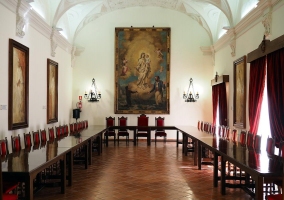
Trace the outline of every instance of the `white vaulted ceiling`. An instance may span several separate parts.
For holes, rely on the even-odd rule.
[[[37,13],[52,27],[62,28],[61,34],[72,44],[73,44],[79,32],[89,23],[108,13],[121,9],[133,7],[145,7],[149,6],[160,7],[167,9],[175,10],[184,14],[193,19],[201,26],[205,29],[213,45],[225,31],[222,27],[227,27],[227,29],[234,26],[240,22],[242,18],[256,6],[259,0],[34,0],[30,4]]]

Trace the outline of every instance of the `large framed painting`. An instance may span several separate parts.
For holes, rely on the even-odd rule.
[[[169,114],[169,106],[170,90],[169,86],[170,74],[170,28],[156,28],[115,28],[115,102],[115,113],[120,114],[133,114],[137,113],[154,114]]]
[[[9,39],[9,83],[8,88],[9,86],[8,99],[8,129],[13,130],[28,127],[28,115],[29,107],[28,109],[29,101],[28,103],[29,91],[29,48],[23,45],[12,39]]]
[[[246,128],[246,56],[242,56],[242,57],[238,59],[233,62],[234,70],[234,102],[233,119],[233,123],[235,127],[243,129]]]
[[[58,63],[50,59],[47,59],[47,122],[48,124],[58,122]]]

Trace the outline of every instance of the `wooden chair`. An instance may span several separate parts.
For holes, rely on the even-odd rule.
[[[155,116],[155,125],[157,128],[155,131],[155,145],[156,143],[156,138],[159,137],[164,137],[164,142],[166,142],[167,134],[163,128],[164,126],[164,118],[159,116],[157,119]]]
[[[4,138],[6,139],[0,140],[0,142],[1,150],[0,148],[1,158],[2,160],[6,160],[6,157],[9,153],[8,144],[7,137]]]
[[[33,141],[34,147],[38,147],[40,144],[40,138],[39,131],[32,132],[33,134]]]
[[[85,120],[85,125],[87,129],[88,127],[88,120]]]
[[[21,150],[21,143],[20,136],[18,133],[18,136],[13,136],[15,137],[11,136],[11,140],[12,148],[13,153],[18,152],[22,151]]]
[[[70,135],[73,135],[74,133],[74,124],[72,123],[69,124],[70,131]]]
[[[128,129],[122,128],[121,127],[118,131],[117,135],[118,141],[118,146],[119,144],[119,138],[120,136],[125,137],[126,137],[126,145],[129,144],[129,134],[127,130]],[[118,117],[118,126],[123,127],[127,126],[127,117],[125,117],[121,116],[123,117]]]
[[[136,138],[135,138],[137,142],[138,145],[138,141],[139,137],[146,137],[148,140],[149,134],[148,130],[149,131],[147,127],[148,127],[148,119],[149,119],[145,114],[141,114],[141,115],[137,117],[137,127],[138,127],[137,129]]]
[[[28,152],[29,151],[31,150],[32,142],[31,135],[29,132],[28,134],[24,133],[24,142],[25,148]]]
[[[45,146],[46,142],[47,142],[46,131],[45,129],[41,130],[40,129],[41,142],[41,146]]]
[[[197,125],[198,130],[200,130],[201,123],[199,119]]]
[[[200,130],[203,131],[204,126],[202,125],[204,125],[203,121],[201,121],[200,126]]]
[[[259,152],[261,149],[261,140],[262,136],[258,135],[255,135],[254,143],[254,147],[255,151]]]
[[[275,149],[275,140],[272,138],[268,137],[267,139],[266,152],[270,155],[274,155]]]
[[[247,138],[246,142],[247,148],[252,149],[254,148],[254,135],[250,132],[247,133]]]
[[[49,128],[48,127],[49,137],[49,141],[54,141],[55,138],[54,129],[53,127]]]
[[[105,142],[107,138],[111,136],[114,137],[114,144],[115,146],[116,139],[116,135],[115,130],[107,130],[104,134]],[[106,128],[113,126],[115,126],[115,118],[110,116],[111,117],[106,117]]]
[[[241,146],[246,146],[246,138],[247,132],[243,130],[242,130],[240,134],[239,141],[239,142]]]
[[[60,126],[58,127],[55,126],[56,133],[56,137],[57,139],[61,139],[62,137],[61,131],[61,127]]]
[[[63,133],[65,137],[69,135],[69,131],[68,126],[67,124],[63,126]]]
[[[17,190],[19,184],[18,182],[8,181],[3,181],[3,186],[1,186],[0,187],[2,187],[3,195],[4,198],[4,194],[7,194],[12,192],[13,191]],[[1,151],[1,159],[2,161],[7,159],[7,155],[9,154],[9,151],[7,137],[4,138],[6,139],[0,140],[1,149],[0,153]]]
[[[232,130],[232,138],[231,138],[234,143],[238,142],[237,141],[237,136],[238,134],[236,129]]]

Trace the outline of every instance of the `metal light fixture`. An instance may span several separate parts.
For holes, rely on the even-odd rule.
[[[99,100],[100,98],[101,100],[101,95],[99,91],[98,91],[96,86],[95,84],[95,80],[93,77],[92,82],[91,89],[89,93],[88,94],[85,90],[85,93],[84,98],[86,99],[90,102],[98,102]]]
[[[184,91],[183,98],[184,100],[185,98],[185,102],[196,102],[196,101],[199,97],[198,91],[195,95],[193,84],[193,80],[191,77],[190,79],[189,82],[190,80],[189,86],[186,94]]]

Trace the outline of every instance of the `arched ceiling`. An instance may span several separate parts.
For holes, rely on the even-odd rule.
[[[256,6],[259,0],[34,0],[30,4],[37,13],[52,27],[62,28],[61,34],[72,44],[76,38],[77,34],[89,23],[97,19],[107,13],[121,9],[135,7],[142,7],[151,6],[174,10],[182,13],[193,19],[206,30],[213,45],[225,31],[224,27],[228,28],[233,27],[240,22],[243,17]]]

